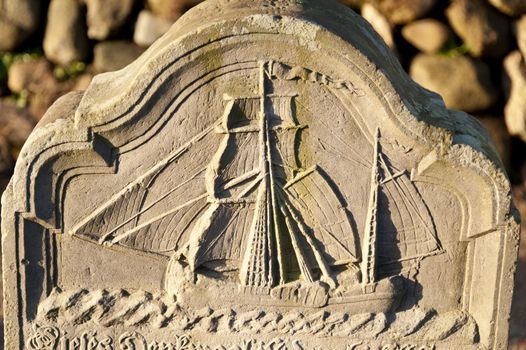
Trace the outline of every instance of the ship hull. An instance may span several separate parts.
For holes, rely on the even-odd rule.
[[[341,312],[347,312],[355,314],[362,313],[386,313],[397,309],[404,294],[403,279],[397,276],[395,277],[383,279],[369,286],[356,286],[346,293],[329,298],[327,310],[337,310]]]
[[[225,281],[221,282],[202,279],[195,284],[189,284],[184,288],[184,292],[179,295],[179,301],[190,304],[195,308],[199,309],[209,307],[213,309],[222,308],[235,305],[236,308],[264,308],[268,310],[285,310],[293,308],[297,310],[308,309],[322,309],[328,311],[336,311],[351,314],[374,313],[385,313],[395,310],[399,305],[404,292],[402,280],[396,278],[387,278],[375,283],[373,292],[366,290],[360,285],[353,286],[343,293],[333,293],[328,291],[319,284],[310,285],[293,283],[276,288],[260,288],[256,290],[252,288],[246,289],[234,283]]]

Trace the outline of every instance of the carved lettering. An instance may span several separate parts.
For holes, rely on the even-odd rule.
[[[140,334],[136,332],[132,332],[134,333],[126,333],[122,335],[119,339],[119,342],[120,350],[148,350],[147,348],[147,344],[145,338]]]
[[[57,328],[53,327],[40,327],[33,336],[28,339],[28,346],[29,350],[56,350],[60,334],[60,332]]]
[[[298,340],[291,341],[279,338],[266,341],[254,340],[243,340],[237,345],[205,345],[192,341],[187,335],[173,335],[172,342],[158,341],[149,341],[141,334],[137,332],[128,332],[121,335],[116,344],[111,336],[99,336],[96,331],[86,332],[79,336],[71,336],[55,327],[39,327],[27,341],[29,350],[325,350],[325,347],[307,347]],[[346,345],[345,350],[435,350],[435,345],[408,344],[388,343],[381,345],[360,341],[352,341]]]

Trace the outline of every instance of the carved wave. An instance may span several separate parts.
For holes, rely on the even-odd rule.
[[[386,338],[391,339],[423,339],[428,342],[454,341],[455,343],[472,344],[478,342],[478,331],[476,323],[470,315],[462,311],[455,311],[439,314],[432,310],[413,309],[395,314],[364,314],[352,315],[347,313],[322,310],[281,312],[258,309],[240,311],[229,308],[218,310],[207,308],[199,310],[190,310],[165,295],[156,295],[142,291],[130,292],[123,290],[91,290],[61,291],[56,289],[39,305],[36,323],[39,327],[49,325],[67,325],[72,326],[87,325],[105,328],[119,326],[142,328],[150,327],[155,329],[170,328],[180,331],[199,331],[211,333],[273,334],[290,336],[299,335],[322,337],[354,337],[362,339]]]

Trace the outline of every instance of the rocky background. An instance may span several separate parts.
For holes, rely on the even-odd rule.
[[[410,76],[423,86],[442,95],[448,107],[465,111],[474,115],[487,127],[497,146],[514,186],[513,190],[516,204],[526,219],[526,0],[339,0],[360,13],[369,21],[395,53]],[[168,29],[182,14],[202,0],[0,0],[0,193],[4,189],[10,178],[18,153],[32,129],[52,103],[60,96],[70,91],[85,89],[95,74],[119,69],[131,62]],[[511,349],[526,349],[526,226],[524,226],[522,246],[511,325]]]

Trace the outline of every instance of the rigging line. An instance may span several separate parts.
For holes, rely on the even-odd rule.
[[[229,221],[228,223],[223,229],[208,246],[206,250],[203,252],[198,255],[200,256],[196,256],[196,262],[200,262],[198,261],[213,248],[213,247],[226,232],[235,220],[240,215],[240,211],[236,211],[235,213]],[[210,227],[207,229],[210,230]]]
[[[246,195],[253,189],[258,185],[259,185],[265,176],[267,176],[267,173],[262,173],[252,182],[238,195],[236,199],[240,199]]]
[[[393,181],[399,192],[402,195],[408,200],[409,204],[420,220],[428,234],[430,234],[436,239],[438,244],[437,238],[430,228],[428,227],[426,222],[417,207],[418,205],[415,200],[409,188],[404,185],[409,195],[406,192],[397,181]],[[390,176],[393,176],[390,171],[385,162],[383,155],[380,155],[380,158]],[[408,206],[404,201],[404,205]],[[425,203],[422,204],[425,206]],[[415,224],[412,226],[416,226]],[[427,211],[427,206],[426,209]]]
[[[361,162],[358,160],[351,158],[347,156],[342,152],[335,147],[327,143],[319,138],[317,138],[318,142],[323,146],[321,147],[328,147],[333,151],[338,153],[340,157],[356,163],[359,165],[363,166],[364,168],[369,169],[370,167],[370,165],[369,164],[365,164]]]
[[[339,240],[334,234],[329,231],[315,219],[313,214],[311,210],[306,206],[302,205],[310,214],[314,221],[318,224],[317,227],[319,227],[325,231],[336,243],[336,245],[337,245],[347,253],[349,254],[354,261],[356,261],[356,258],[352,252],[341,242]],[[288,191],[286,192],[282,191],[284,192],[279,192],[280,198],[283,201],[291,205],[289,199],[285,195],[290,194],[294,199],[298,200],[298,198],[293,194]],[[299,217],[298,220],[300,220]]]
[[[259,173],[261,169],[257,168],[256,168],[243,174],[236,178],[232,179],[229,181],[223,184],[224,188],[222,192],[232,188],[237,185],[253,177]]]
[[[416,259],[421,259],[432,256],[436,256],[446,253],[442,250],[435,250],[433,251],[428,253],[424,253],[410,256],[398,259],[393,259],[392,257],[384,256],[379,254],[379,257],[381,257],[385,259],[389,259],[388,261],[382,262],[382,266],[408,261]]]
[[[156,173],[161,171],[169,164],[178,158],[197,142],[200,141],[218,126],[221,124],[222,118],[219,118],[207,128],[174,151],[150,169],[133,183],[127,186],[106,203],[110,204],[100,207],[84,220],[73,228],[73,233],[76,233],[81,227],[85,226],[88,222],[108,208],[109,205],[115,203],[115,201],[121,198],[129,189],[141,184],[146,179]]]
[[[314,278],[311,270],[306,261],[305,253],[301,249],[299,244],[297,235],[295,230],[293,229],[291,221],[289,217],[282,206],[280,206],[280,211],[285,219],[286,226],[287,226],[292,245],[295,252],[296,258],[301,272],[307,281],[310,283],[314,282]],[[313,249],[314,251],[314,247],[310,247]],[[316,252],[313,253],[316,255]],[[323,270],[323,267],[320,268]]]
[[[439,249],[443,249],[439,241],[437,233],[435,229],[432,229],[428,227],[421,216],[419,216],[420,219],[423,225],[425,230],[434,238],[437,245]],[[429,220],[432,224],[432,219],[427,206],[423,200],[424,199],[420,199],[426,213],[429,218]],[[407,186],[404,181],[404,186],[409,193],[410,193],[412,200],[414,203],[414,205],[418,205],[415,198],[413,198],[413,194],[411,194],[411,188]],[[410,184],[416,189],[413,191],[419,195],[418,191],[411,181]]]
[[[367,159],[360,154],[360,153],[355,150],[343,140],[338,136],[332,132],[330,133],[341,143],[347,148],[353,152],[363,161],[367,162]],[[296,103],[303,107],[309,114],[314,115],[308,108],[307,106],[302,103],[298,101],[296,101]],[[331,128],[321,119],[319,119],[320,123],[322,123],[330,132]]]
[[[349,113],[350,119],[354,120],[359,129],[366,140],[372,147],[374,144],[374,134],[367,126],[364,118],[357,108],[354,104],[353,100],[349,98],[348,94],[344,94],[341,90],[332,88],[327,85],[327,90],[333,94],[341,103],[345,112]]]
[[[175,245],[175,247],[177,247],[183,235],[183,234],[190,226],[194,221],[203,211],[207,206],[207,204],[205,204],[198,210],[197,210],[191,218],[180,231],[181,233],[176,240]]]
[[[317,246],[316,242],[312,238],[305,228],[300,218],[296,216],[292,207],[287,198],[284,198],[283,201],[288,212],[292,216],[293,220],[297,222],[300,231],[307,241],[307,242],[311,248],[320,269],[323,275],[334,283],[335,282],[331,275],[332,272],[328,264]],[[288,218],[284,210],[282,209],[283,214],[284,214],[287,220]]]
[[[238,163],[233,161],[229,163],[223,168],[223,173],[227,173],[238,164],[235,163]],[[237,145],[237,149],[241,149],[245,147],[247,143],[251,141],[250,137],[245,137],[239,145]],[[230,147],[228,145],[230,136],[229,134],[226,138],[227,146],[226,145],[225,150],[226,152],[226,147]],[[248,156],[247,152],[245,152],[245,160]],[[225,153],[224,151],[222,155],[221,153],[221,158]]]
[[[101,244],[110,236],[118,230],[144,213],[163,200],[178,189],[185,185],[196,178],[200,174],[206,170],[206,166],[205,168],[201,169],[179,185],[175,187],[143,209],[120,224],[110,231],[108,232],[99,239],[99,243]]]
[[[133,229],[115,237],[110,241],[111,245],[116,243],[145,227],[149,226],[149,225],[166,217],[167,216],[172,214],[200,200],[206,198],[208,194],[204,192],[204,194],[194,198],[183,204],[177,207],[172,209],[169,211],[151,219],[144,223],[138,226]],[[103,240],[99,240],[99,243],[102,244],[106,241]]]

